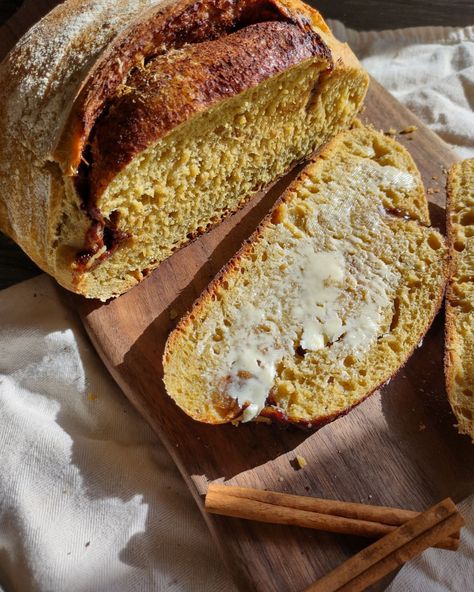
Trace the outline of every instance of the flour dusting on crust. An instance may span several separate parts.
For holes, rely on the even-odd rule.
[[[5,124],[12,135],[18,135],[18,139],[40,159],[47,159],[54,149],[67,117],[73,100],[87,72],[105,46],[126,26],[146,8],[161,3],[151,0],[102,0],[87,3],[76,0],[59,6],[28,31],[8,56],[0,71],[0,79],[5,111]]]

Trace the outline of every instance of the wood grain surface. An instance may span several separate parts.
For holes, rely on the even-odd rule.
[[[176,321],[190,306],[211,279],[251,233],[294,174],[281,181],[267,193],[260,194],[243,210],[163,263],[146,281],[118,299],[105,304],[74,298],[86,329],[109,370],[128,397],[161,438],[181,471],[199,506],[203,509],[203,493],[209,480],[224,479],[235,485],[258,487],[292,493],[405,507],[420,510],[447,496],[459,500],[474,490],[474,457],[469,439],[457,435],[444,391],[442,363],[443,347],[443,317],[439,316],[423,343],[399,375],[380,393],[374,395],[347,416],[313,433],[258,424],[216,427],[195,423],[178,409],[163,389],[161,359],[166,338]],[[204,514],[205,518],[240,589],[246,592],[298,592],[363,546],[365,541],[354,538]],[[451,150],[376,83],[372,82],[364,117],[382,129],[394,128],[400,130],[416,124],[418,131],[400,137],[417,162],[430,195],[432,220],[443,230],[445,168],[454,161]],[[293,460],[298,453],[309,463],[303,470],[295,470]]]
[[[314,0],[309,3],[317,7],[326,18],[337,19],[341,21],[348,27],[358,30],[379,30],[431,25],[442,26],[461,26],[474,25],[474,0],[331,0]]]

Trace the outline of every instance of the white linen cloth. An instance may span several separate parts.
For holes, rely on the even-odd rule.
[[[52,279],[43,275],[0,292],[0,583],[6,592],[83,592],[220,591],[233,589],[218,559],[203,520],[170,457],[146,423],[133,409],[100,362],[74,312],[69,309]]]
[[[51,279],[44,275],[0,292],[0,589],[7,592],[127,592],[159,590],[174,592],[234,591],[201,518],[170,457],[113,382],[90,345],[81,326]],[[460,157],[474,156],[474,29],[425,28],[362,34],[345,29],[340,23],[332,23],[338,36],[346,38],[372,74],[448,142],[455,147]],[[466,592],[474,580],[474,502],[472,497],[460,505],[469,525],[464,529],[461,551],[457,553],[430,550],[404,567],[389,588],[390,592]]]
[[[369,73],[443,139],[454,148],[460,158],[474,157],[474,26],[463,28],[439,27],[423,27],[374,32],[359,32],[345,28],[341,22],[329,21],[334,33],[340,40],[348,43]]]

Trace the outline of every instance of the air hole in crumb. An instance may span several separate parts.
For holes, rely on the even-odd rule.
[[[460,252],[464,251],[465,247],[465,245],[463,241],[458,240],[456,241],[455,241],[453,245],[454,249],[458,252]]]
[[[307,350],[306,350],[300,345],[298,345],[295,349],[295,353],[299,356],[304,357],[306,354]]]
[[[395,330],[399,323],[400,317],[400,299],[397,295],[394,300],[394,311],[390,327],[390,332],[392,332]]]
[[[389,342],[389,346],[395,353],[399,353],[401,351],[401,347],[399,343],[395,341],[391,341]]]
[[[430,247],[434,250],[437,250],[441,248],[442,244],[440,239],[438,235],[431,233],[428,239],[428,243]]]
[[[309,93],[307,102],[305,108],[306,112],[311,112],[315,106],[318,100],[319,94],[318,92],[319,88],[319,81],[314,84]]]
[[[218,328],[215,332],[212,338],[214,342],[215,341],[217,342],[223,340],[223,334],[222,330]]]
[[[351,354],[344,359],[344,366],[349,367],[353,366],[354,365],[356,361],[354,357]]]
[[[460,220],[461,225],[466,226],[473,225],[474,223],[474,211],[469,211],[462,216]]]
[[[463,393],[466,397],[472,397],[474,393],[471,389],[465,389],[464,388]]]

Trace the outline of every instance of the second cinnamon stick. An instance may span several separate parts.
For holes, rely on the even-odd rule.
[[[361,592],[406,562],[462,527],[464,523],[462,516],[458,513],[455,504],[449,498],[437,504],[425,512],[420,514],[403,525],[357,554],[309,587],[304,592]]]

